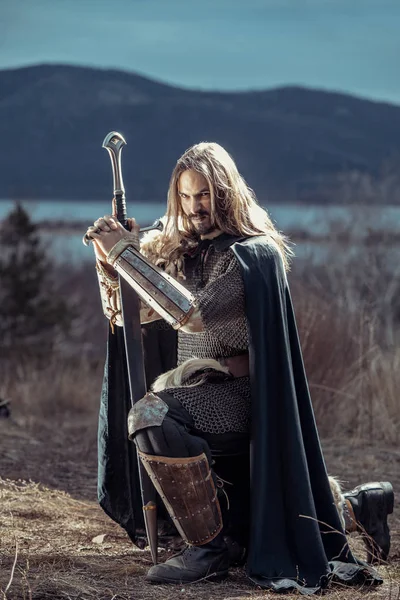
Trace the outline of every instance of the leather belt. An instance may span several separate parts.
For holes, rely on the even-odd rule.
[[[238,355],[231,357],[218,359],[220,363],[228,368],[233,377],[241,377],[249,375],[249,357],[248,353],[244,354]]]

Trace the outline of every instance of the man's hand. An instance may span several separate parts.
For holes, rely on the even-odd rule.
[[[131,238],[131,243],[136,249],[140,248],[139,232],[140,228],[136,223],[135,218],[128,219],[128,224],[130,231],[127,231],[118,221],[113,215],[106,215],[96,220],[93,225],[88,228],[87,233],[93,240],[93,244],[96,257],[99,260],[105,265],[107,265],[106,258],[108,254],[115,244],[121,239],[126,237]]]

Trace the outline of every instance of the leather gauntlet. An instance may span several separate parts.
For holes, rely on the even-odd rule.
[[[141,300],[169,323],[175,330],[186,324],[196,308],[194,296],[183,286],[158,267],[154,265],[131,245],[130,239],[122,239],[112,248],[107,257],[107,262],[134,288]]]

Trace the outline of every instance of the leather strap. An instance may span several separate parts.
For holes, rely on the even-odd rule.
[[[249,357],[248,353],[245,354],[243,354],[231,357],[225,358],[220,359],[219,361],[222,365],[227,367],[232,375],[236,378],[250,375],[249,374]]]

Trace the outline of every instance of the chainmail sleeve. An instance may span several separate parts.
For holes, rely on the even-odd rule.
[[[228,250],[224,261],[220,261],[220,267],[209,281],[196,297],[201,314],[205,330],[218,338],[221,343],[237,350],[242,350],[248,346],[248,338],[247,321],[245,317],[245,299],[244,286],[238,262],[232,251]]]

